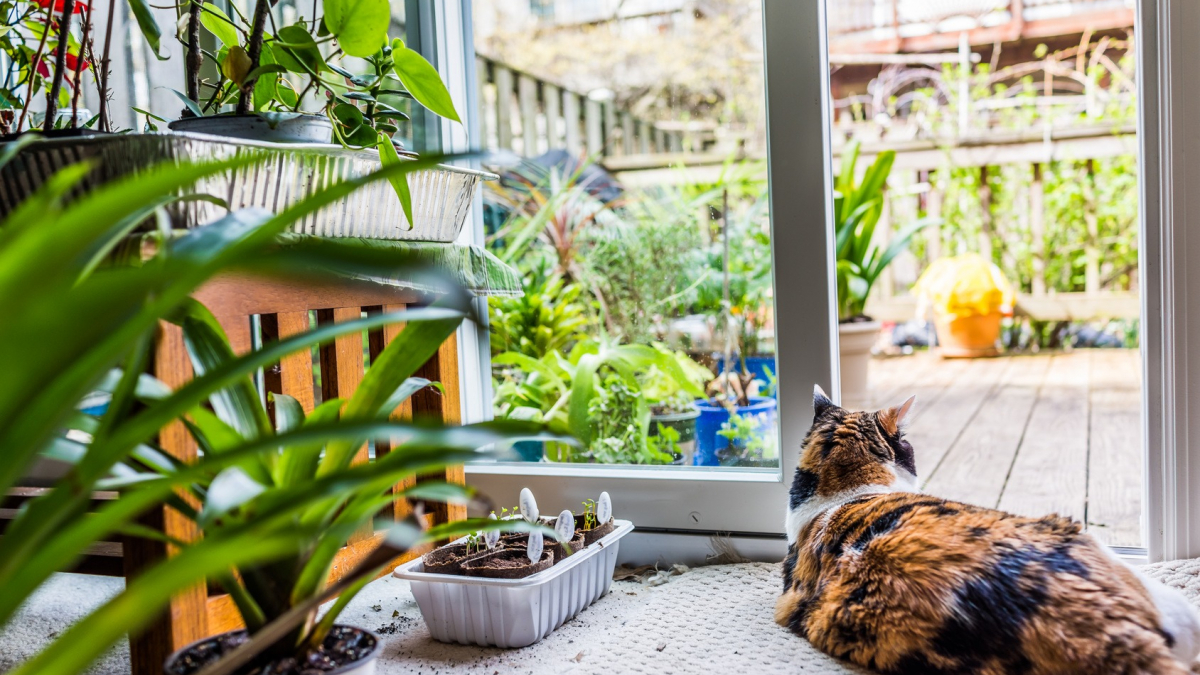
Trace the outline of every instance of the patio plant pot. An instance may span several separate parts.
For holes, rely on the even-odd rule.
[[[746,369],[766,386],[771,381],[767,374],[769,370],[772,374],[777,375],[775,356],[772,354],[745,356]],[[717,364],[714,370],[718,374],[724,371],[724,357],[717,358]],[[741,360],[735,357],[731,367],[736,371],[740,372]]]
[[[677,442],[680,451],[676,456],[674,464],[690,465],[693,463],[696,443],[696,421],[700,415],[700,410],[692,410],[685,412],[651,414],[648,436],[655,437],[659,435],[659,426],[673,429],[680,434]]]
[[[174,131],[199,133],[230,138],[277,143],[313,143],[328,144],[332,142],[333,135],[332,124],[328,118],[322,115],[303,114],[274,122],[255,114],[224,114],[207,116],[182,118],[168,123],[168,127]]]
[[[970,358],[989,357],[998,355],[997,343],[1000,336],[1002,315],[999,311],[988,314],[968,316],[957,316],[951,319],[941,315],[935,315],[935,326],[939,347],[939,354],[945,358]]]
[[[0,217],[6,216],[58,170],[87,159],[98,165],[67,198],[75,199],[106,183],[164,162],[229,159],[251,153],[266,156],[264,163],[201,180],[194,190],[224,199],[232,211],[254,206],[278,213],[330,184],[366,175],[381,167],[376,150],[348,150],[336,145],[259,142],[193,133],[167,132],[146,134],[92,135],[79,138],[39,140],[21,149],[17,156],[0,170]],[[410,226],[391,184],[383,180],[364,187],[295,223],[290,229],[295,233],[321,236],[444,242],[453,242],[459,234],[480,181],[496,179],[495,174],[445,165],[407,175],[416,225]],[[226,214],[224,207],[195,200],[168,205],[167,209],[173,228],[196,228]]]
[[[506,579],[521,579],[548,569],[554,565],[555,557],[553,548],[546,548],[537,562],[530,562],[526,550],[514,548],[506,548],[498,551],[490,552],[463,562],[461,566],[463,574],[467,576]]]
[[[352,626],[335,625],[325,640],[322,653],[327,657],[331,669],[320,671],[322,675],[373,675],[376,671],[376,662],[382,651],[380,638],[370,631]],[[245,629],[220,634],[197,641],[173,653],[166,661],[163,668],[165,675],[192,675],[242,644],[248,638]],[[237,672],[242,673],[252,673],[257,666],[250,665]]]
[[[700,412],[697,422],[697,449],[695,459],[695,466],[718,466],[720,463],[717,452],[728,447],[730,440],[718,434],[722,427],[730,419],[730,413],[726,408],[709,401],[697,401],[695,404]],[[770,433],[775,423],[777,412],[777,399],[766,397],[751,397],[749,406],[737,406],[736,411],[740,417],[753,416],[757,418],[757,426],[761,433]]]
[[[618,553],[620,539],[635,528],[629,521],[616,520],[614,531],[591,546],[542,572],[520,579],[492,579],[480,577],[438,575],[425,572],[419,559],[400,566],[394,572],[395,577],[410,581],[413,594],[432,637],[440,642],[515,648],[527,646],[540,640],[609,591]]]
[[[841,388],[843,399],[861,400],[868,394],[869,382],[868,375],[872,348],[879,336],[880,325],[877,321],[845,322],[839,325],[839,347]]]

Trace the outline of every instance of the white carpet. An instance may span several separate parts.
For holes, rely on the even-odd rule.
[[[385,640],[385,651],[378,665],[380,675],[473,673],[590,674],[617,675],[627,673],[679,674],[709,672],[732,673],[806,673],[839,674],[864,672],[843,665],[813,650],[807,642],[786,632],[771,620],[780,582],[778,564],[748,563],[696,568],[653,588],[633,581],[614,582],[611,592],[539,643],[521,650],[504,650],[442,644],[431,640],[406,582],[388,576],[368,585],[343,614],[342,622],[375,630]],[[6,670],[36,652],[69,624],[121,589],[121,580],[62,574],[54,576],[0,636],[0,671]],[[1200,606],[1200,561],[1192,560],[1148,566],[1147,573],[1179,589]],[[91,671],[104,675],[128,673],[127,649],[121,644]]]

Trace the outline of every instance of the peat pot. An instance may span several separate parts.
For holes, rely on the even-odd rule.
[[[879,336],[880,324],[874,321],[839,323],[839,345],[841,393],[843,400],[859,401],[866,397],[869,385],[868,376],[872,348]]]
[[[326,638],[323,647],[323,653],[337,665],[329,670],[321,671],[321,675],[375,675],[376,663],[382,652],[380,638],[370,631],[352,626],[335,625]],[[240,630],[224,633],[197,641],[172,654],[164,664],[164,675],[194,675],[225,654],[230,652],[246,640],[246,630]],[[237,673],[251,672],[249,666]]]

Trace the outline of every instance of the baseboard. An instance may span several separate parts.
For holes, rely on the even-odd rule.
[[[780,562],[786,555],[786,540],[782,537],[737,534],[727,535],[699,532],[693,533],[635,530],[621,541],[617,564],[630,566],[655,565],[666,567],[676,563],[695,566],[717,562],[733,562],[738,559],[756,562]],[[713,541],[719,537],[721,544]]]

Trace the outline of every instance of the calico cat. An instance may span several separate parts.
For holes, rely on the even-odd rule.
[[[833,404],[817,386],[814,395],[815,420],[806,438],[791,490],[787,527],[789,551],[783,566],[783,593],[776,603],[775,620],[828,654],[883,673],[926,675],[1184,674],[1200,649],[1200,619],[1182,595],[1126,567],[1071,519],[1055,516],[1029,518],[919,494],[913,449],[904,436],[904,424],[910,417],[915,396],[899,406],[872,413],[847,411]]]

